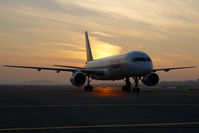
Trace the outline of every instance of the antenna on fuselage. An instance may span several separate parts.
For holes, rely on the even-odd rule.
[[[87,31],[85,31],[85,39],[86,47],[87,61],[88,62],[93,60],[93,58],[91,49],[88,35]]]

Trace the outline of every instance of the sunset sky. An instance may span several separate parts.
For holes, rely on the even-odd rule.
[[[194,66],[199,67],[199,0],[0,0],[0,65],[6,64],[15,65],[40,66],[49,67],[55,64],[67,65],[84,66],[86,58],[85,49],[84,31],[88,30],[94,58],[96,59],[107,56],[135,50],[140,50],[149,54],[154,62],[154,68],[174,67],[183,66]],[[21,83],[36,80],[50,80],[61,83],[69,83],[71,73],[65,72],[58,74],[53,71],[46,71],[38,72],[34,70],[30,70],[7,68],[0,67],[0,83]],[[163,72],[159,72],[161,81],[166,80],[196,80],[199,76],[199,68],[196,69],[172,71],[168,73]]]

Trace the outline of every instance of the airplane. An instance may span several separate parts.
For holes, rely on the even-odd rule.
[[[85,31],[85,35],[86,51],[87,61],[84,67],[69,66],[63,65],[53,65],[57,67],[58,68],[39,67],[27,66],[5,65],[3,66],[6,67],[24,68],[29,69],[35,69],[39,71],[44,70],[50,70],[55,71],[58,73],[62,71],[72,72],[72,77],[70,81],[71,81],[72,85],[77,86],[82,86],[86,83],[85,87],[84,85],[84,91],[89,92],[93,91],[93,86],[89,85],[92,80],[125,80],[125,85],[121,87],[124,92],[131,92],[131,83],[129,78],[133,78],[134,82],[133,86],[133,90],[132,92],[136,92],[138,93],[140,92],[139,83],[140,79],[144,85],[150,86],[154,86],[158,84],[159,82],[159,77],[157,73],[155,72],[159,71],[163,71],[167,72],[171,70],[181,69],[196,68],[194,67],[183,67],[167,68],[153,69],[153,63],[150,57],[145,52],[139,51],[133,51],[103,58],[94,60],[92,54],[91,48],[87,31]]]

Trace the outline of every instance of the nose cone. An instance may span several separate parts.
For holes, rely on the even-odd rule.
[[[140,75],[145,75],[151,73],[153,70],[153,66],[152,62],[139,62],[141,63],[137,63],[138,71],[138,73],[142,74]]]
[[[129,61],[130,66],[129,66],[132,73],[131,74],[135,76],[143,76],[148,74],[152,72],[153,70],[153,66],[151,58],[145,53],[140,51],[131,51],[133,52],[129,52],[127,56],[127,60]]]
[[[152,62],[139,62],[133,63],[131,62],[130,66],[128,68],[128,72],[130,72],[132,76],[143,76],[147,75],[153,71],[153,66]]]

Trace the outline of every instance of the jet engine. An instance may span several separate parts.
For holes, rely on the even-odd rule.
[[[142,82],[144,84],[148,86],[156,86],[154,85],[158,84],[159,80],[159,76],[155,73],[152,73],[148,74],[148,75],[143,77]]]
[[[85,74],[84,74],[81,72],[74,72],[71,79],[71,83],[75,86],[80,86],[84,85],[86,81],[86,77]]]

